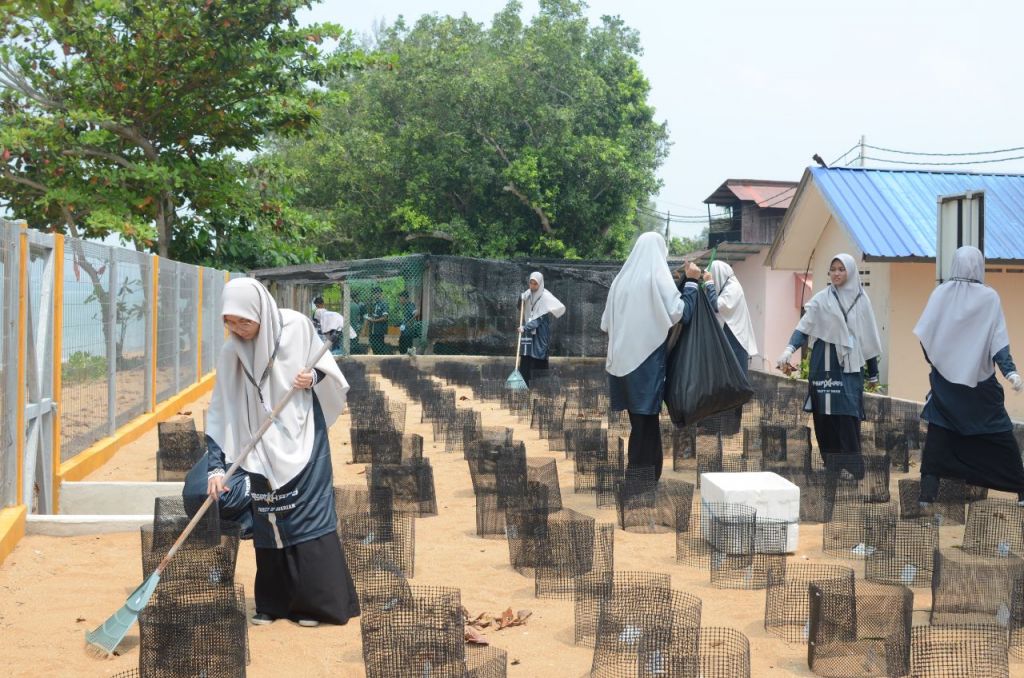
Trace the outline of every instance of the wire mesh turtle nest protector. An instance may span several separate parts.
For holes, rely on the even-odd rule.
[[[156,455],[157,481],[183,481],[188,472],[206,451],[205,435],[203,431],[197,431],[194,418],[178,416],[168,421],[157,423],[158,449]]]
[[[953,625],[949,626],[923,626],[912,628],[911,667],[910,675],[914,678],[1009,678],[1009,673],[1006,631],[996,626],[982,625]]]
[[[464,640],[465,621],[459,590],[450,588],[436,587],[409,587],[385,606],[365,608],[361,617],[362,649],[367,678],[429,677],[434,678],[504,678],[506,674],[506,655],[504,651],[489,647],[467,649]]]
[[[188,581],[218,585],[233,584],[240,537],[240,527],[237,523],[219,520],[216,503],[206,513],[163,572],[158,586],[164,587],[173,582]],[[181,497],[159,497],[155,499],[153,524],[141,526],[141,551],[143,576],[148,577],[155,569],[174,543],[184,530],[191,518]]]
[[[215,586],[193,582],[175,582],[157,591],[139,617],[140,639],[139,677],[144,678],[178,678],[182,676],[202,676],[212,678],[245,678],[248,651],[247,626],[244,594],[241,586]]]
[[[788,524],[782,521],[757,518],[755,508],[740,504],[705,502],[701,501],[699,516],[684,517],[681,511],[677,519],[676,561],[687,566],[709,570],[711,584],[720,588],[759,589],[767,585],[769,572],[781,570],[785,567]]]
[[[809,586],[809,620],[808,665],[816,675],[829,677],[872,676],[903,677],[908,673],[910,662],[910,637],[913,607],[913,593],[903,586],[857,581],[851,590],[848,580],[814,581]]]
[[[792,643],[807,642],[809,633],[809,584],[816,582],[826,583],[830,588],[843,587],[849,591],[853,591],[855,576],[854,571],[847,566],[816,563],[786,563],[784,567],[768,573],[764,624],[767,631]]]

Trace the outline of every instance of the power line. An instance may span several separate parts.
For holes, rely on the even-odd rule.
[[[836,164],[851,152],[860,148],[861,144],[857,143],[830,163],[828,164],[831,166]],[[855,160],[859,160],[859,157],[855,159]]]
[[[1024,155],[986,160],[960,161],[941,161],[937,162],[921,161],[911,161],[881,158],[865,156],[864,159],[884,163],[917,166],[957,166],[996,163],[1024,159]]]
[[[928,152],[917,152],[894,149],[865,144],[865,148],[885,152],[903,155],[939,157],[961,157],[987,155],[992,155],[1004,153],[1015,152],[1024,150],[1024,146],[993,150],[973,152],[956,152],[950,153]]]

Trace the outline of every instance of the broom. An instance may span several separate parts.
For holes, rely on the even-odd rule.
[[[519,325],[519,330],[516,345],[516,360],[514,369],[507,379],[505,384],[505,388],[516,391],[528,390],[528,386],[519,371],[521,356],[521,350],[520,350],[522,334],[522,327],[524,318],[525,302],[521,299]]]
[[[150,576],[130,594],[125,604],[101,625],[94,630],[86,632],[86,645],[110,657],[147,604],[156,589],[163,571],[215,500],[209,495]],[[225,482],[229,479],[254,448],[257,443],[299,389],[293,386],[262,423],[258,430],[236,460],[227,471],[224,477]],[[307,366],[306,371],[310,370],[330,348],[330,343],[324,342],[321,348]]]

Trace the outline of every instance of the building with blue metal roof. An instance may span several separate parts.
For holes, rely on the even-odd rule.
[[[935,260],[939,197],[974,191],[985,191],[985,223],[984,250],[987,258],[986,283],[1000,294],[1007,320],[1012,351],[1017,340],[1017,362],[1024,362],[1024,175],[938,171],[811,167],[806,169],[765,261],[773,269],[813,274],[815,292],[827,282],[826,271],[836,253],[847,252],[855,258],[874,310],[885,349],[880,365],[882,382],[888,384],[890,395],[922,401],[928,392],[928,367],[912,331],[936,283]],[[1007,407],[1014,419],[1024,420],[1024,398],[1007,397]]]

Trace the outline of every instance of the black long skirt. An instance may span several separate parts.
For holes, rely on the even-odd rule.
[[[257,573],[255,583],[256,611],[277,619],[314,620],[326,623],[343,624],[360,614],[358,598],[337,533],[332,531],[323,536],[281,549],[256,548]]]
[[[1024,469],[1018,444],[1011,431],[973,435],[962,435],[950,429],[930,423],[922,454],[921,474],[923,492],[925,488],[925,477],[961,479],[970,484],[995,490],[1019,493],[1024,493]]]

